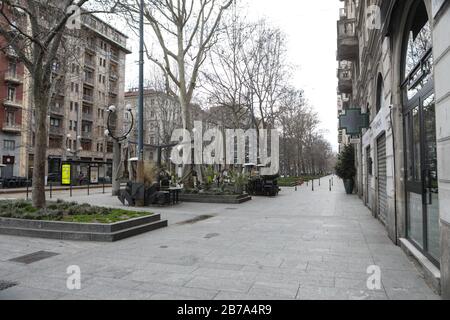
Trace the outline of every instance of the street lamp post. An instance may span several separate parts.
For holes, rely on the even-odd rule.
[[[118,178],[118,170],[120,166],[121,158],[121,142],[122,142],[128,139],[128,137],[132,131],[134,124],[134,118],[131,105],[125,108],[130,115],[131,119],[131,123],[130,127],[127,132],[123,133],[120,135],[116,135],[111,125],[112,115],[117,113],[117,109],[115,106],[111,106],[108,108],[107,129],[105,132],[105,136],[113,138],[114,143],[113,154],[112,190],[113,197],[119,194],[120,188],[120,182]]]
[[[140,16],[139,31],[140,35],[139,56],[139,88],[138,111],[138,153],[137,176],[137,183],[145,183],[144,174],[144,110],[144,0],[140,0]],[[144,206],[144,199],[136,201],[136,206]]]

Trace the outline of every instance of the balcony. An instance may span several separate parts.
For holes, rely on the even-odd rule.
[[[97,48],[97,46],[95,42],[89,41],[86,44],[86,50],[93,54],[96,54]]]
[[[338,70],[338,80],[339,78],[338,87],[338,92],[348,94],[352,93],[352,69],[350,68],[341,68],[339,69]]]
[[[118,53],[114,52],[110,52],[110,55],[111,61],[118,63],[120,62],[120,58]]]
[[[358,57],[358,52],[359,48],[358,44],[358,40],[356,32],[356,23],[354,19],[341,18],[337,23],[338,37],[338,41],[337,48],[338,46],[337,55],[337,60],[356,60]]]
[[[110,84],[108,88],[109,89],[109,93],[114,96],[118,94],[118,86],[116,85]]]
[[[91,95],[84,94],[83,97],[83,102],[88,102],[86,103],[92,104],[94,101],[94,97]]]
[[[92,140],[93,135],[92,132],[82,131],[81,136],[82,139],[85,140]]]
[[[23,83],[23,76],[18,74],[16,73],[18,72],[8,71],[5,75],[5,82],[7,82],[11,84],[14,84],[19,85]]]
[[[59,136],[63,136],[64,134],[64,128],[62,127],[50,126],[49,129],[49,134],[52,135]]]
[[[12,47],[8,47],[5,49],[5,53],[8,57],[13,58],[19,58],[19,56],[16,52]]]
[[[8,132],[12,133],[19,134],[21,133],[21,129],[22,129],[20,124],[18,124],[10,122],[4,122],[2,128],[2,129],[4,132]]]
[[[63,117],[64,115],[64,108],[60,106],[56,105],[51,105],[49,109],[49,110],[51,114]]]
[[[93,76],[91,75],[92,76],[85,75],[84,78],[84,84],[88,85],[89,86],[94,87],[95,83],[95,80]]]
[[[8,98],[7,98],[3,100],[3,104],[4,106],[13,108],[20,109],[22,108],[22,101],[15,98],[14,99]]]
[[[95,69],[96,65],[95,64],[95,60],[91,59],[85,59],[84,66],[91,69]]]
[[[118,72],[114,69],[110,69],[109,76],[110,80],[115,82],[116,81],[120,78],[119,77]]]
[[[93,115],[92,113],[88,113],[82,112],[82,120],[85,121],[93,122]]]

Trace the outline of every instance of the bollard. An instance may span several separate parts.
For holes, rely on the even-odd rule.
[[[331,178],[329,181],[329,190],[331,193],[332,189]]]
[[[312,191],[316,191],[314,189],[314,180],[312,180]]]
[[[70,184],[70,196],[71,198],[73,194],[72,193],[72,181]]]
[[[87,193],[89,197],[90,194],[90,181],[87,186]]]
[[[50,198],[51,200],[53,195],[52,193],[53,189],[52,191],[53,188],[53,185],[51,181],[50,183]]]
[[[321,179],[319,177],[319,186],[321,186]]]
[[[105,183],[103,180],[103,194],[105,194]]]

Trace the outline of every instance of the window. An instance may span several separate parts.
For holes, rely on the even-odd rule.
[[[385,102],[384,95],[384,86],[383,79],[381,74],[379,74],[377,82],[377,94],[376,99],[377,97],[376,106],[376,111],[377,115],[378,113],[384,106],[384,100]]]
[[[9,65],[8,70],[10,74],[15,76],[17,73],[17,64],[15,62],[11,61],[10,63],[9,61]]]
[[[7,112],[6,115],[6,119],[5,119],[7,124],[12,125],[16,124],[15,123],[15,113],[13,112]]]
[[[61,125],[61,120],[56,118],[50,118],[50,126],[55,127],[60,127]]]
[[[16,93],[16,89],[13,87],[8,87],[7,95],[7,99],[11,101],[15,101]]]
[[[4,149],[7,150],[15,150],[15,141],[13,140],[4,140]]]

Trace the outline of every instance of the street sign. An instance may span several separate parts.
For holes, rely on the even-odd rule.
[[[361,135],[362,129],[369,128],[369,114],[362,114],[361,109],[357,108],[353,108],[351,109],[346,109],[344,114],[339,116],[339,130],[346,130],[346,134],[354,137]]]
[[[62,173],[61,177],[62,179],[61,184],[64,185],[70,185],[71,183],[71,164],[63,164],[62,167]]]

